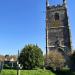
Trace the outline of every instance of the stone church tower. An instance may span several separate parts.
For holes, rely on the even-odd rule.
[[[66,4],[66,0],[63,0],[63,3],[62,4],[54,5],[49,5],[48,0],[46,0],[46,56],[47,54],[50,50],[55,50],[59,47],[61,47],[64,52],[66,53],[71,52],[71,48],[70,35],[70,31],[68,21],[67,9]]]

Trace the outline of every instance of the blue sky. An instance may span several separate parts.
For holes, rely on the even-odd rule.
[[[27,44],[37,44],[45,53],[45,10],[46,12],[45,7],[45,0],[0,0],[0,54],[11,54],[9,55],[13,54],[17,54],[18,49],[20,50]],[[68,5],[68,13],[70,26],[71,30],[72,42],[73,50],[75,47],[75,42],[74,38],[75,38],[74,32],[75,24],[74,26],[75,20],[75,10],[74,6],[75,0],[68,0],[67,7]],[[59,0],[55,1],[57,0],[48,0],[53,2],[50,2],[55,4],[59,2],[60,4]]]

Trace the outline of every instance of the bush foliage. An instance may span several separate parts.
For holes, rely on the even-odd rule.
[[[54,69],[60,68],[64,66],[65,61],[63,55],[59,52],[57,50],[55,51],[50,51],[47,57],[47,62],[48,66]]]

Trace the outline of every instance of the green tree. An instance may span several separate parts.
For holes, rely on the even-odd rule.
[[[43,65],[43,53],[41,49],[36,45],[28,44],[30,45],[27,45],[22,49],[19,57],[19,61],[20,63],[23,67],[23,69],[32,69],[36,67],[41,67],[39,66]]]

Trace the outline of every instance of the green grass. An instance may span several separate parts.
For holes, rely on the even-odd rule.
[[[40,70],[22,70],[20,71],[20,75],[55,75],[55,74],[48,70],[42,70],[38,69]],[[1,73],[1,75],[17,75],[17,71],[15,70],[3,70]]]
[[[20,70],[20,75],[75,75],[75,72],[70,71],[68,70],[64,70],[57,72],[54,73],[49,70],[45,70],[40,69],[36,70]],[[3,70],[0,75],[17,75],[17,71],[15,70]]]

